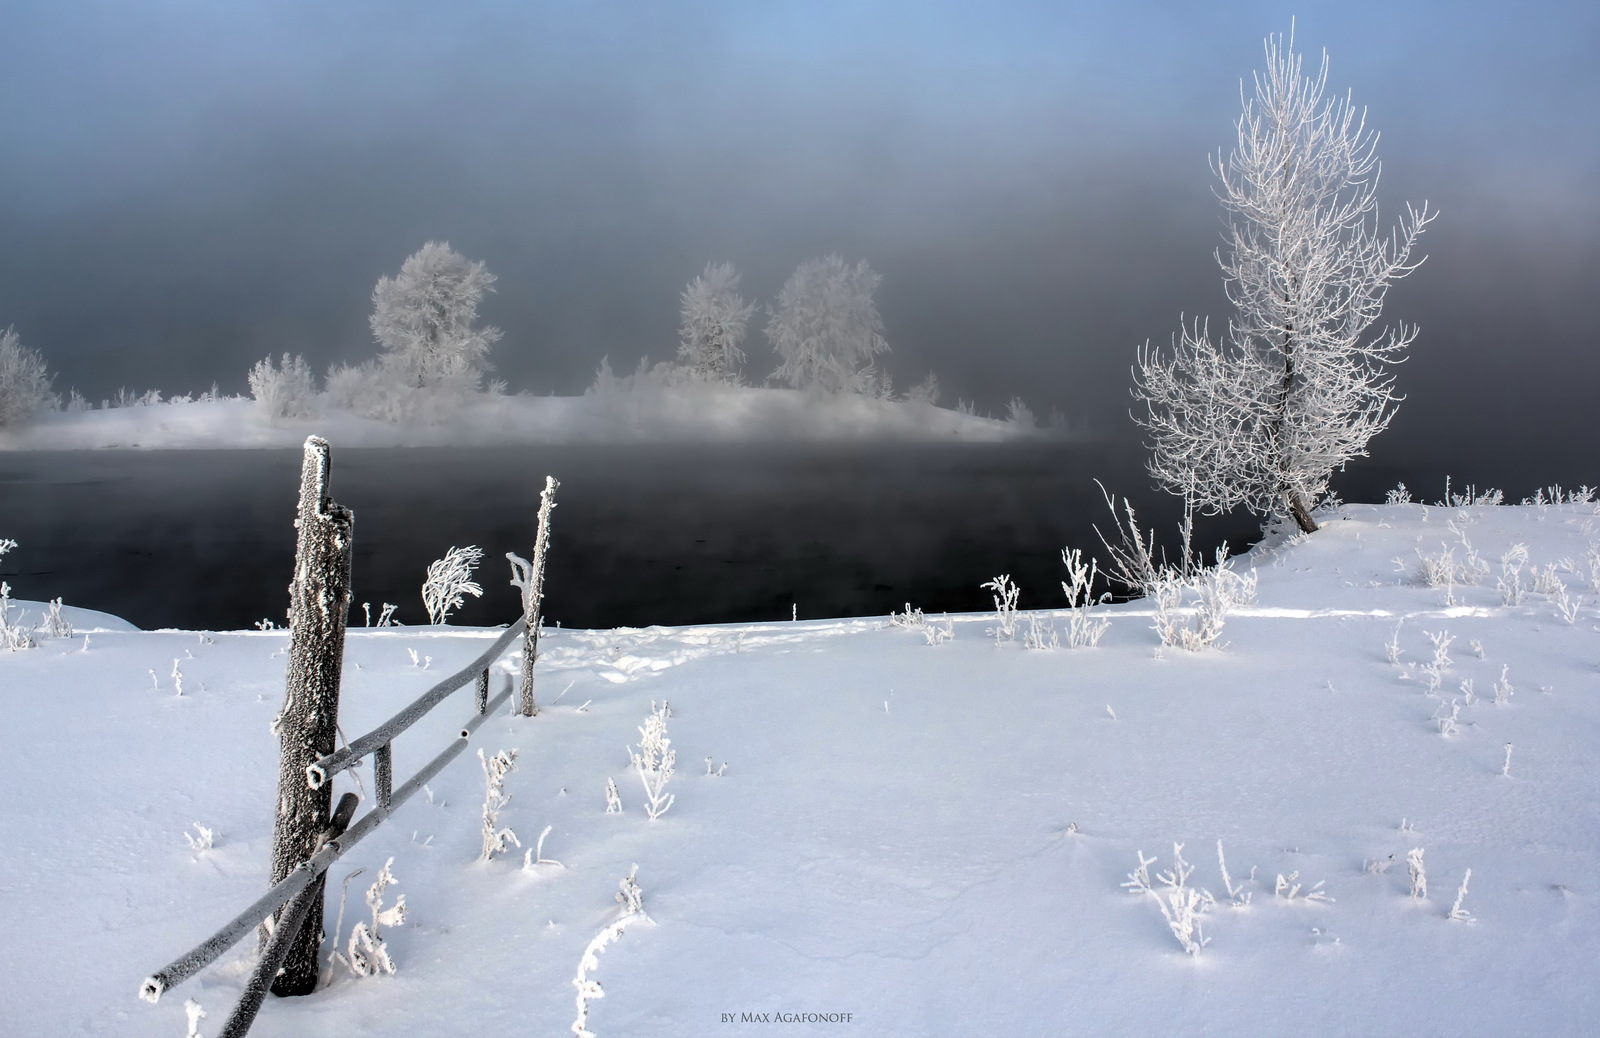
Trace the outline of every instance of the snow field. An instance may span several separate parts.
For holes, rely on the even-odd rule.
[[[599,955],[588,1025],[597,1035],[761,1034],[741,1013],[851,1013],[851,1022],[784,1025],[800,1034],[1572,1034],[1594,1029],[1600,1009],[1589,975],[1600,951],[1596,596],[1583,561],[1599,524],[1590,505],[1450,508],[1347,505],[1310,538],[1262,547],[1232,564],[1258,568],[1257,604],[1229,615],[1220,651],[1159,650],[1147,602],[1101,607],[1112,624],[1097,648],[1031,650],[987,637],[993,613],[954,616],[954,639],[939,645],[876,619],[542,634],[537,718],[494,717],[473,738],[474,747],[519,751],[501,818],[529,849],[547,824],[546,864],[524,869],[520,851],[479,863],[483,773],[461,760],[330,871],[329,922],[351,871],[343,930],[367,914],[360,895],[390,856],[409,919],[384,935],[399,972],[363,980],[337,970],[329,987],[306,999],[268,1000],[255,1035],[570,1034],[580,954],[618,914],[617,884],[636,863],[647,916]],[[151,1008],[133,997],[142,977],[213,930],[265,887],[285,634],[103,631],[0,656],[13,722],[4,731],[11,778],[0,870],[8,926],[0,963],[23,983],[0,1013],[7,1033],[177,1035],[192,997],[219,1027],[245,979],[249,941]],[[493,630],[353,629],[348,644],[341,727],[352,739],[473,654]],[[1486,560],[1526,543],[1531,567],[1553,564],[1580,604],[1570,625],[1545,593],[1505,607],[1492,578],[1448,588],[1420,584],[1417,559],[1460,543],[1460,531]],[[1143,856],[1171,869],[1175,842],[1217,904],[1201,915],[1207,946],[1186,956],[1151,898],[1122,887]],[[665,700],[676,765],[673,808],[652,823],[628,757],[648,713]],[[442,748],[473,707],[465,690],[395,743],[397,783]],[[1436,692],[1429,693],[1430,633],[1453,636]],[[1429,897],[1411,898],[1406,855],[1424,848]],[[1230,906],[1216,858],[1218,839],[1248,907]],[[1058,589],[1021,588],[1023,610],[1059,600]],[[1320,882],[1326,902],[1275,895],[1279,875],[1303,894]],[[1467,922],[1446,918],[1468,868]],[[215,847],[192,850],[193,821],[215,829]],[[605,813],[606,779],[616,781],[625,812]],[[1461,704],[1452,736],[1436,719],[1453,698]],[[1491,689],[1504,672],[1515,692],[1500,706]],[[1399,663],[1387,656],[1398,623]]]

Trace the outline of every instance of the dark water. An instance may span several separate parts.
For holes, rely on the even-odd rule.
[[[419,590],[426,566],[453,545],[477,544],[486,552],[478,577],[486,592],[450,617],[455,624],[488,625],[509,621],[519,610],[503,553],[529,554],[544,475],[560,478],[547,583],[546,616],[570,627],[600,627],[784,619],[884,614],[908,601],[931,612],[988,609],[990,596],[977,586],[1001,572],[1013,575],[1026,608],[1060,605],[1061,547],[1097,548],[1093,525],[1109,528],[1096,478],[1133,500],[1142,520],[1164,531],[1176,527],[1176,501],[1151,490],[1136,445],[1035,443],[1006,445],[574,446],[528,448],[334,449],[332,496],[356,513],[353,624],[362,624],[361,602],[397,604],[402,623],[426,623]],[[292,561],[299,450],[0,453],[0,535],[20,542],[0,568],[17,598],[51,598],[120,615],[145,628],[237,629],[284,614]],[[1402,477],[1434,499],[1443,491],[1443,467],[1369,466],[1342,480],[1346,498],[1373,501]],[[1242,516],[1202,521],[1200,541],[1243,546],[1259,530],[1256,520]]]

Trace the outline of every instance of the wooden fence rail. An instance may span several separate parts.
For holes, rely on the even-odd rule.
[[[548,477],[541,498],[533,564],[512,555],[514,584],[522,588],[524,613],[471,662],[437,683],[388,720],[342,749],[334,749],[349,583],[353,514],[330,498],[331,447],[317,436],[305,442],[299,508],[295,577],[290,589],[290,632],[285,703],[280,730],[279,794],[274,833],[272,885],[269,890],[216,932],[144,980],[139,996],[151,1002],[211,963],[256,927],[263,927],[262,951],[245,991],[221,1032],[227,1038],[240,1038],[248,1031],[269,987],[279,995],[303,994],[314,990],[321,936],[323,878],[330,865],[365,837],[461,753],[475,730],[511,697],[517,686],[508,675],[504,691],[489,699],[490,668],[520,635],[524,640],[518,713],[534,714],[532,683],[550,516],[557,481]],[[393,788],[393,740],[468,682],[476,685],[475,712],[453,741],[397,789]],[[347,792],[331,814],[331,778],[373,756],[375,807],[351,825],[358,798]]]

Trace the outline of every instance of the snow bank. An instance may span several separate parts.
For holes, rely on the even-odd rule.
[[[493,717],[472,740],[484,751],[519,750],[496,820],[549,860],[526,868],[516,853],[480,863],[484,776],[460,760],[332,871],[328,922],[349,879],[341,939],[369,914],[361,897],[390,857],[407,917],[382,932],[396,974],[358,979],[341,965],[316,996],[267,1003],[253,1033],[270,1036],[569,1034],[582,972],[588,1029],[601,1036],[793,1034],[927,1035],[1202,1034],[1584,1034],[1600,1020],[1600,800],[1596,513],[1593,506],[1431,508],[1348,506],[1315,534],[1244,556],[1259,572],[1257,604],[1228,617],[1221,651],[1158,650],[1148,602],[1102,607],[1112,625],[1098,648],[1030,650],[988,636],[994,616],[960,615],[942,644],[876,619],[544,633],[538,718]],[[179,1035],[192,998],[215,1028],[239,994],[252,950],[247,943],[151,1008],[135,998],[141,978],[225,921],[265,887],[285,632],[108,632],[0,655],[7,793],[0,815],[0,966],[13,981],[1,1013],[7,1034]],[[359,629],[350,634],[341,723],[351,739],[478,651],[496,631],[432,627]],[[1214,903],[1200,915],[1207,946],[1185,955],[1151,896],[1123,888],[1142,856],[1170,870],[1175,841]],[[628,751],[658,709],[677,757],[671,810],[651,822]],[[472,709],[465,691],[395,745],[397,781],[441,748]],[[1415,899],[1406,858],[1422,849],[1429,896]],[[635,864],[642,916],[616,900]],[[1060,602],[1054,589],[1022,587],[1023,608]],[[1427,585],[1448,551],[1462,579]],[[607,781],[620,790],[622,813],[607,813]],[[1224,891],[1218,840],[1240,901]]]
[[[345,447],[421,446],[601,442],[832,440],[866,439],[996,441],[1038,434],[1009,422],[974,416],[922,403],[812,394],[792,390],[710,386],[684,386],[568,397],[490,396],[439,424],[395,424],[334,411],[316,418],[269,421],[252,401],[241,399],[175,402],[43,415],[33,426],[0,435],[0,449],[71,450],[110,448],[293,448],[313,433]]]

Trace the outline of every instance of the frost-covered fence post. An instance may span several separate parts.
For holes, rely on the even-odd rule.
[[[346,620],[349,605],[353,514],[329,497],[330,445],[314,435],[305,441],[298,513],[298,539],[289,615],[290,629],[284,706],[279,716],[280,764],[270,885],[275,885],[315,853],[330,816],[333,786],[328,782],[313,790],[307,783],[307,767],[334,751]],[[322,934],[322,898],[317,895],[285,956],[283,970],[272,983],[272,993],[282,996],[308,994],[314,990],[318,971],[318,952]]]
[[[520,695],[517,713],[523,716],[535,716],[538,712],[534,699],[533,684],[548,543],[550,516],[554,506],[554,494],[561,484],[553,477],[547,476],[538,514],[535,549],[531,563],[510,552],[506,554],[513,570],[512,584],[522,590],[524,612],[526,623],[522,653]]]

